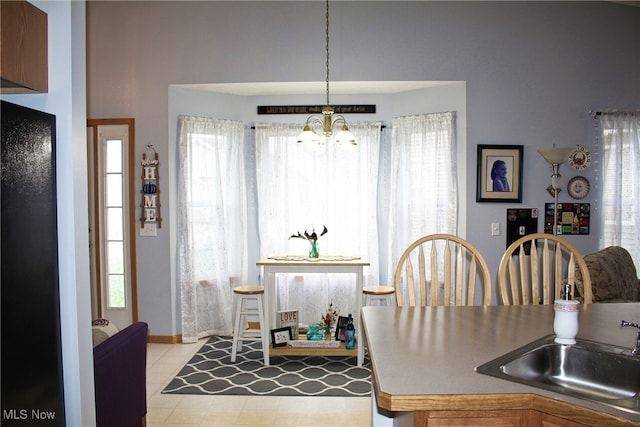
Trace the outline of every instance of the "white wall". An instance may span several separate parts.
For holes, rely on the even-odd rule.
[[[60,304],[63,354],[63,370],[66,425],[82,427],[95,425],[94,391],[90,304],[88,242],[86,140],[86,107],[85,2],[75,1],[31,1],[34,5],[48,14],[48,28],[49,90],[47,94],[11,95],[1,95],[3,100],[56,115],[56,149],[59,263]]]
[[[331,3],[331,79],[337,81],[466,81],[467,160],[459,166],[466,169],[466,237],[484,254],[494,275],[505,246],[506,208],[541,208],[552,199],[546,191],[551,171],[535,149],[555,143],[560,146],[580,144],[592,150],[594,133],[588,110],[640,108],[640,52],[636,46],[640,36],[640,9],[611,2],[432,2],[339,1]],[[90,118],[135,117],[138,155],[152,142],[159,151],[161,176],[168,176],[168,159],[175,154],[169,147],[176,134],[169,131],[169,86],[174,84],[207,83],[319,81],[324,80],[324,3],[315,1],[257,2],[89,2],[87,6],[88,48],[88,110]],[[152,335],[176,335],[179,315],[175,289],[171,286],[169,227],[163,226],[156,238],[138,240],[140,317],[149,322]],[[478,144],[512,144],[524,146],[523,203],[475,203],[476,150]],[[592,223],[592,235],[567,238],[585,253],[597,250],[597,227]],[[490,222],[501,222],[503,235],[490,237]],[[560,170],[566,181],[575,174],[566,165]],[[597,188],[584,201],[597,206]],[[594,184],[596,165],[583,174]],[[352,96],[348,103],[360,103],[362,97]],[[162,199],[165,207],[172,203],[171,197]],[[565,190],[559,199],[569,201]]]

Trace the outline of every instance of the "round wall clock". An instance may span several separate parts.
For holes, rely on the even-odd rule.
[[[570,167],[576,170],[583,170],[590,166],[591,160],[591,153],[585,149],[586,148],[579,145],[577,147],[569,156],[568,162]]]
[[[569,180],[567,187],[568,192],[571,197],[575,199],[582,199],[588,195],[590,188],[590,183],[585,177],[581,176],[575,176]]]

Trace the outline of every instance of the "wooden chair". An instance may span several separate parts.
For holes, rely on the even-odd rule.
[[[383,304],[387,305],[391,305],[391,299],[395,291],[395,287],[389,286],[377,285],[375,286],[367,286],[363,288],[363,293],[365,298],[364,305],[367,306],[374,305],[372,304],[375,300],[377,305],[379,306]]]
[[[523,237],[515,241],[507,248],[500,262],[497,280],[502,305],[517,305],[552,304],[555,299],[561,298],[563,285],[569,283],[571,287],[572,296],[576,298],[575,276],[577,267],[580,271],[583,279],[583,292],[581,296],[583,303],[592,303],[592,288],[588,269],[582,256],[576,248],[561,237],[545,233],[535,233]]]
[[[476,293],[481,294],[482,305],[491,305],[491,276],[486,262],[480,253],[475,247],[465,240],[456,236],[447,234],[432,234],[421,238],[412,243],[404,252],[400,258],[395,270],[394,281],[396,300],[398,306],[409,305],[434,306],[438,305],[451,306],[476,305]]]

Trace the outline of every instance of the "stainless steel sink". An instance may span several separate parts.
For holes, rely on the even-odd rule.
[[[636,414],[640,414],[640,357],[630,355],[631,350],[590,341],[578,339],[576,345],[563,345],[554,342],[554,335],[549,335],[477,367],[476,372],[588,400]]]

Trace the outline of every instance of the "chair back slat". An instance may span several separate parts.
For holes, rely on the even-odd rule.
[[[467,281],[471,281],[476,277],[477,265],[476,257],[473,256],[469,265],[469,269],[467,279]],[[463,280],[461,279],[457,282],[456,293],[456,305],[464,305],[462,302],[462,284]],[[473,305],[475,300],[475,286],[469,286],[468,291],[466,305]],[[464,268],[462,255],[461,252],[458,255],[458,263],[461,273]],[[458,299],[458,295],[461,297]]]
[[[543,241],[542,262],[543,266],[542,271],[542,297],[543,304],[550,304],[551,281],[550,276],[552,270],[551,266],[551,262],[549,249],[548,240],[544,239]],[[533,282],[533,285],[537,287],[536,282]],[[555,267],[552,269],[555,271]]]
[[[430,278],[429,283],[431,296],[430,294],[431,301],[430,305],[434,305],[434,301],[438,301],[438,282],[437,269],[434,269],[433,266],[438,264],[438,259],[437,248],[432,244],[430,255],[430,268],[429,266],[430,274]],[[421,301],[422,304],[427,305],[428,303],[426,298]]]
[[[538,250],[536,245],[531,245],[530,250],[530,264],[528,264],[528,269],[529,269],[527,273],[530,278],[530,283],[534,285],[526,284],[523,289],[526,289],[526,298],[523,299],[523,303],[527,304],[524,301],[530,301],[529,297],[531,297],[531,301],[536,301],[537,305],[541,300],[540,291],[540,287],[539,287],[541,275],[539,274],[538,265],[539,259],[538,254]],[[519,257],[522,259],[527,257]]]
[[[553,280],[549,286],[549,303],[550,303],[557,298],[559,298],[562,291],[562,276],[563,278],[562,269],[562,260],[563,260],[561,248],[560,244],[556,244],[555,248],[554,257]],[[567,269],[570,270],[569,265]]]
[[[407,262],[406,267],[407,287],[409,292],[408,295],[410,305],[415,305],[415,288],[413,270],[410,258]],[[419,278],[419,285],[423,281],[421,275]]]
[[[572,295],[576,296],[575,289],[576,268],[580,271],[586,279],[582,299],[584,303],[591,303],[593,298],[589,273],[581,254],[575,247],[561,237],[544,233],[535,233],[516,240],[510,245],[505,252],[500,263],[498,274],[498,287],[502,304],[509,305],[552,304],[554,299],[560,298],[563,290],[563,284],[567,283],[571,285]],[[525,253],[525,248],[529,248],[529,253]],[[514,258],[518,258],[518,263],[514,262]],[[514,286],[515,281],[519,286]]]
[[[574,254],[571,254],[568,264],[567,279],[567,283],[572,284],[572,288],[574,287],[576,282],[575,265],[575,261]],[[563,282],[561,282],[558,287],[559,288],[556,293],[556,297],[557,299],[561,298],[562,294]]]
[[[420,288],[421,292],[420,297],[421,304],[426,304],[427,292],[427,287],[426,264],[424,250],[421,246],[419,249],[419,257],[418,255],[419,263],[419,274],[421,287]],[[409,304],[412,306],[416,305],[415,300]]]
[[[451,262],[451,252],[449,242],[445,240],[444,245],[444,268],[443,305],[448,307],[451,303],[451,287],[455,284],[452,280]],[[432,275],[434,271],[437,275],[437,269],[432,269]],[[436,247],[435,242],[431,247]]]
[[[519,284],[517,274],[518,270],[513,259],[508,259],[508,271],[510,279],[508,283],[511,288],[510,291],[510,295],[512,295],[514,299],[514,304],[520,305],[520,291],[518,285]],[[521,266],[520,266],[522,271],[522,264]]]
[[[406,305],[454,305],[477,304],[476,296],[482,299],[482,305],[491,305],[491,276],[486,262],[478,250],[468,242],[456,236],[445,234],[433,234],[419,239],[414,242],[404,251],[397,264],[394,275],[394,284],[396,291],[396,301],[399,306]],[[414,289],[411,284],[417,275],[421,284]],[[416,263],[419,271],[413,271]],[[415,295],[416,291],[421,295]]]

